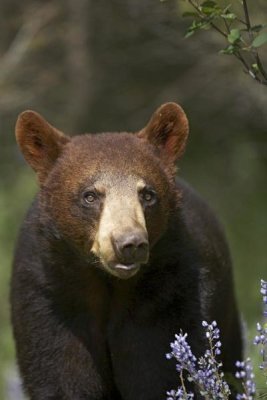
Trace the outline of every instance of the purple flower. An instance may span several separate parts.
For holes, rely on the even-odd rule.
[[[198,362],[200,368],[198,372],[200,378],[203,383],[204,393],[202,394],[207,394],[210,398],[223,399],[227,399],[230,394],[230,390],[228,384],[223,380],[224,373],[221,371],[222,363],[217,361],[216,356],[220,355],[221,351],[220,349],[222,345],[220,341],[220,331],[217,325],[216,321],[214,321],[210,324],[203,320],[202,325],[205,329],[206,337],[209,343],[209,349],[206,350],[203,357],[200,358]]]
[[[220,337],[220,332],[218,327],[216,321],[214,321],[209,325],[205,320],[204,322],[203,320],[202,325],[206,330],[206,338],[213,343],[210,343],[210,344],[213,348],[215,355],[220,355],[221,353],[220,346],[221,348],[221,343],[219,339]]]
[[[175,336],[176,340],[171,344],[172,352],[167,354],[167,358],[175,358],[177,362],[176,366],[178,373],[179,371],[182,386],[178,387],[177,391],[173,390],[167,393],[168,397],[167,400],[178,400],[193,399],[195,395],[186,392],[184,382],[183,371],[186,371],[188,380],[194,383],[203,397],[213,399],[228,399],[230,392],[229,386],[223,379],[223,373],[220,369],[222,365],[216,360],[216,356],[220,354],[221,343],[219,339],[220,337],[220,332],[216,322],[214,321],[210,324],[203,320],[202,325],[205,329],[205,335],[208,341],[208,348],[205,352],[204,355],[197,360],[193,354],[190,346],[187,341],[187,334],[179,333],[181,334]]]
[[[267,368],[266,354],[267,354],[266,348],[267,344],[267,326],[266,322],[267,312],[267,282],[261,279],[261,284],[260,293],[262,294],[263,306],[263,324],[258,322],[256,326],[257,330],[257,334],[254,339],[254,344],[260,347],[260,353],[262,357],[262,362],[260,365],[260,369],[266,370]],[[253,369],[251,364],[251,360],[249,358],[243,362],[237,361],[236,365],[238,369],[236,373],[236,378],[241,379],[244,391],[242,394],[238,394],[236,398],[238,400],[251,400],[255,398],[256,388],[254,377]]]
[[[262,297],[264,309],[263,310],[263,316],[266,317],[267,317],[267,281],[261,280],[261,288],[260,293],[261,293],[263,297]]]
[[[253,372],[253,368],[251,364],[251,361],[248,357],[246,360],[241,362],[239,361],[236,362],[236,366],[238,370],[235,375],[236,377],[237,378],[242,380],[244,391],[242,394],[238,394],[236,397],[237,400],[253,400],[256,392],[256,387],[255,382],[254,380],[255,376]]]
[[[180,334],[176,334],[175,336],[176,340],[172,343],[171,344],[172,352],[165,356],[169,359],[174,357],[178,362],[176,365],[177,371],[180,372],[184,369],[185,370],[186,370],[191,374],[195,374],[196,372],[196,363],[197,359],[196,358],[193,354],[191,350],[191,348],[187,342],[186,338],[188,337],[187,333],[183,334],[181,331]]]
[[[184,391],[184,389],[180,387],[176,390],[178,391],[172,390],[168,392],[167,393],[167,400],[187,400],[194,399],[194,395],[192,393],[188,393]]]
[[[257,323],[257,334],[254,339],[254,344],[260,347],[260,353],[262,357],[262,362],[260,365],[260,369],[267,370],[267,282],[263,280],[261,280],[261,286],[260,293],[262,294],[263,306],[263,324]]]
[[[190,346],[187,341],[187,334],[181,331],[179,335],[175,335],[176,340],[171,344],[172,352],[167,354],[167,358],[175,358],[177,362],[176,367],[180,375],[181,385],[178,389],[167,392],[167,400],[189,400],[194,399],[194,394],[186,390],[185,380],[184,376],[186,376],[188,381],[194,383],[199,392],[205,399],[216,400],[222,399],[227,400],[231,393],[228,385],[224,380],[224,375],[221,369],[222,363],[218,362],[216,358],[221,352],[220,332],[215,320],[210,324],[203,320],[202,325],[205,330],[205,335],[209,345],[203,356],[197,359],[192,352]],[[251,400],[255,399],[256,390],[255,379],[250,359],[248,358],[244,361],[236,361],[237,371],[235,375],[237,379],[242,379],[243,393],[237,395],[235,400]],[[261,280],[261,286],[260,293],[262,294],[263,308],[263,323],[257,323],[257,334],[254,339],[254,344],[260,347],[260,353],[262,357],[262,361],[260,368],[267,372],[267,281]]]

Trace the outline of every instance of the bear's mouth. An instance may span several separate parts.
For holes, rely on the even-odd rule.
[[[135,275],[139,270],[141,265],[139,263],[125,264],[119,262],[117,263],[113,263],[108,265],[107,268],[109,272],[119,278],[123,279],[127,279]]]

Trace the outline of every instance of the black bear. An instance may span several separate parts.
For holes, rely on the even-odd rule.
[[[86,134],[70,138],[53,127],[34,111],[26,111],[19,116],[16,127],[17,141],[27,162],[36,171],[40,185],[40,190],[25,219],[18,241],[15,257],[11,288],[12,317],[18,362],[25,390],[31,400],[160,400],[166,399],[166,391],[176,388],[179,383],[174,361],[165,360],[175,333],[187,332],[194,353],[199,356],[206,348],[201,320],[216,320],[220,328],[223,347],[222,356],[225,371],[233,373],[235,360],[241,359],[242,346],[238,313],[234,294],[231,261],[224,235],[215,217],[203,200],[183,181],[176,179],[175,162],[183,152],[188,134],[187,118],[181,107],[174,103],[168,103],[161,106],[153,115],[146,127],[136,133],[114,133]]]

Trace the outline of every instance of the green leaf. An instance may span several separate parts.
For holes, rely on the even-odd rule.
[[[252,67],[255,72],[259,72],[259,68],[257,63],[253,63],[255,64],[252,64]]]
[[[212,15],[212,14],[216,15],[220,15],[223,11],[218,5],[216,2],[207,0],[209,1],[205,1],[201,4],[200,8],[203,13],[208,16]]]
[[[238,29],[232,29],[228,35],[227,38],[229,42],[229,43],[233,44],[239,40],[241,36],[240,30]]]
[[[267,43],[267,32],[266,32],[264,33],[263,33],[259,35],[253,40],[252,45],[252,46],[257,48]]]
[[[215,12],[217,10],[212,7],[201,7],[201,10],[204,14],[209,15]]]
[[[219,53],[222,54],[230,55],[234,54],[235,51],[235,47],[232,45],[230,45],[226,47],[226,48],[222,50],[221,49]]]
[[[221,14],[221,17],[224,19],[234,20],[238,17],[233,13],[227,13],[225,14]]]
[[[184,37],[184,38],[188,38],[194,34],[196,32],[194,30],[191,30],[187,31]]]
[[[185,36],[185,38],[187,38],[193,35],[197,30],[204,29],[209,29],[210,26],[209,21],[202,20],[200,21],[196,21],[194,20],[191,25],[187,30]]]
[[[266,27],[266,24],[262,25],[264,24],[258,24],[260,25],[255,25],[251,27],[251,30],[254,32],[259,32],[264,28]]]

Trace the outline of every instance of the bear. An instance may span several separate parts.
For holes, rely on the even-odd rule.
[[[25,391],[30,400],[163,400],[167,391],[178,387],[179,379],[174,360],[166,360],[175,333],[186,332],[195,356],[203,354],[207,345],[201,321],[217,321],[221,333],[223,369],[227,373],[234,373],[236,360],[242,359],[242,339],[237,303],[235,298],[231,258],[223,231],[216,217],[204,200],[185,182],[176,176],[176,163],[183,154],[188,136],[189,124],[184,110],[177,103],[166,103],[156,110],[144,128],[137,132],[84,134],[70,137],[55,128],[36,112],[28,110],[19,115],[16,126],[16,138],[24,158],[37,174],[40,189],[25,218],[17,241],[11,283],[11,301],[12,321],[18,364]]]

